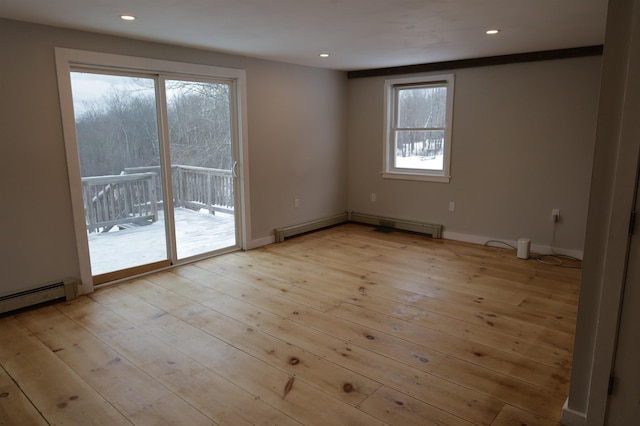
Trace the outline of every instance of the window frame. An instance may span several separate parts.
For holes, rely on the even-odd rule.
[[[450,170],[451,160],[454,90],[455,75],[451,74],[444,74],[392,79],[385,80],[384,89],[384,127],[383,150],[383,168],[381,173],[383,178],[426,181],[449,183],[451,178]],[[395,158],[395,133],[403,128],[396,127],[398,106],[398,89],[413,86],[429,86],[431,85],[443,85],[447,88],[446,103],[446,114],[444,132],[444,143],[443,170],[399,168],[394,166]]]

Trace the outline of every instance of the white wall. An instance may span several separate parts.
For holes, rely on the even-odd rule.
[[[61,47],[243,69],[247,71],[251,207],[251,240],[267,240],[275,228],[346,212],[346,73],[318,69],[172,46],[0,19],[0,163],[0,191],[2,195],[0,253],[0,294],[79,275],[63,139],[54,60],[54,47]],[[301,199],[301,207],[295,210],[293,203],[295,196]]]
[[[348,125],[349,155],[348,178],[350,211],[443,224],[446,237],[484,242],[484,238],[514,241],[521,237],[531,238],[533,244],[549,247],[552,236],[551,208],[561,208],[561,222],[558,226],[555,248],[580,253],[583,247],[592,159],[594,146],[601,56],[455,70],[455,97],[453,118],[451,180],[450,184],[382,179],[383,97],[384,76],[349,80],[349,121]],[[448,211],[449,201],[455,202],[455,212]],[[377,193],[377,202],[370,202],[371,192]]]
[[[297,224],[346,212],[346,124],[347,120],[346,103],[346,74],[281,64],[271,63],[267,66],[248,71],[249,123],[252,211],[252,221],[258,232],[255,237],[270,235],[274,228]],[[294,208],[294,198],[299,198],[299,208]]]

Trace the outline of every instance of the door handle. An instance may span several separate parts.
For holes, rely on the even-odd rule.
[[[238,161],[234,161],[232,168],[232,174],[234,178],[236,178],[238,177],[237,172]]]

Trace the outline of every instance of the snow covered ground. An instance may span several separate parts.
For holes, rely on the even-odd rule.
[[[443,155],[433,157],[423,157],[417,156],[407,157],[397,156],[395,160],[395,167],[400,168],[416,169],[433,170],[443,170]]]
[[[137,227],[104,233],[95,233],[89,234],[89,243],[92,274],[97,275],[167,259],[164,214],[160,212],[158,221],[150,225]],[[179,208],[175,210],[177,251],[179,259],[182,259],[236,245],[236,237],[233,215],[218,212],[214,215]]]

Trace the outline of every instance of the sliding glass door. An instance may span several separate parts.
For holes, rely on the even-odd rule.
[[[233,81],[166,77],[162,75],[73,67],[70,73],[77,150],[79,158],[83,204],[93,281],[97,284],[160,268],[184,260],[237,246],[236,170],[237,139]]]
[[[181,80],[172,79],[164,81],[167,100],[167,111],[171,160],[175,231],[177,255],[180,259],[236,245],[234,167],[232,96],[233,87],[231,83]]]

